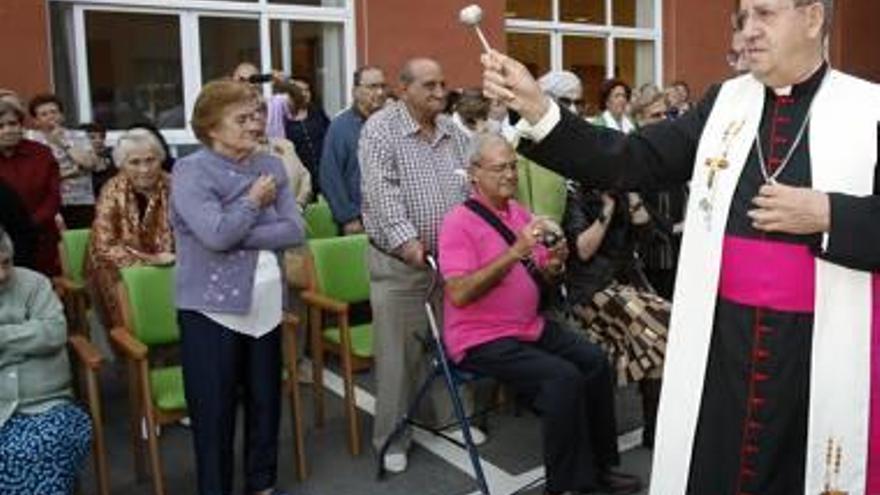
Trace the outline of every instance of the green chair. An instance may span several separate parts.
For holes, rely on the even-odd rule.
[[[517,185],[516,200],[530,211],[532,211],[532,199],[531,176],[531,161],[519,155],[517,163],[517,170],[518,180]]]
[[[319,201],[308,205],[304,210],[303,215],[306,225],[307,237],[310,239],[321,239],[339,236],[338,228],[333,218],[329,205],[325,200],[319,200]]]
[[[557,223],[561,223],[565,210],[567,195],[566,181],[563,177],[532,162],[530,174],[532,210],[534,214],[548,217]]]
[[[129,397],[134,413],[129,421],[134,451],[136,472],[139,479],[145,478],[144,459],[140,435],[142,423],[147,442],[155,495],[164,495],[165,490],[158,444],[158,427],[178,421],[188,415],[181,365],[156,366],[151,363],[149,351],[158,347],[178,344],[180,339],[174,302],[174,267],[136,266],[120,270],[121,282],[117,291],[125,327],[111,330],[111,338],[124,352],[129,364]],[[295,469],[301,479],[305,477],[305,463],[300,416],[301,406],[298,389],[295,385],[298,379],[295,359],[285,368],[287,392],[290,396],[295,436]],[[289,356],[295,356],[295,338],[297,319],[286,315],[283,325],[285,332],[285,349]]]
[[[521,156],[517,163],[518,175],[518,182],[516,198],[534,214],[548,217],[558,223],[562,221],[565,209],[567,194],[565,179],[561,176]]]
[[[87,314],[90,301],[85,286],[85,277],[84,270],[87,251],[91,233],[91,229],[69,229],[62,231],[58,249],[62,267],[62,275],[53,279],[54,284],[59,293],[65,308],[72,333],[87,336],[89,336]]]
[[[300,293],[309,310],[310,335],[313,354],[313,365],[316,423],[322,426],[324,417],[323,386],[324,352],[336,353],[341,359],[344,383],[344,399],[348,422],[350,453],[356,456],[360,453],[360,429],[355,405],[353,373],[357,362],[371,364],[373,355],[373,332],[371,323],[351,325],[349,309],[351,304],[369,301],[370,287],[366,256],[368,242],[365,234],[341,237],[310,240],[309,244],[312,255],[314,288]],[[324,314],[334,315],[335,326],[324,326]]]

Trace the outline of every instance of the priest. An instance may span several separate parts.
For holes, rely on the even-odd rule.
[[[690,181],[691,188],[666,361],[651,484],[652,495],[759,495],[880,494],[880,277],[880,175],[878,171],[880,87],[829,68],[825,47],[833,17],[833,0],[741,0],[735,18],[745,40],[749,73],[710,89],[695,110],[674,121],[659,123],[630,136],[592,126],[545,97],[522,64],[495,51],[483,56],[485,93],[519,115],[520,152],[530,159],[591,187],[624,191],[659,188]]]

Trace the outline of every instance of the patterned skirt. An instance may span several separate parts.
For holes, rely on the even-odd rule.
[[[617,379],[618,385],[623,386],[632,381],[661,378],[671,311],[671,303],[661,297],[628,285],[614,283],[602,291],[596,292],[590,304],[575,304],[573,311],[589,340],[603,348],[609,354]]]
[[[65,404],[54,407],[45,413],[33,415],[14,414],[0,429],[0,495],[68,495],[73,493],[78,475],[90,450],[92,426],[88,414],[74,404]]]

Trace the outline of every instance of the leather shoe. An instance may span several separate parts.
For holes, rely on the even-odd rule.
[[[597,479],[597,485],[598,491],[612,495],[621,495],[634,494],[642,489],[642,482],[638,477],[630,474],[616,472],[610,469],[600,470]]]

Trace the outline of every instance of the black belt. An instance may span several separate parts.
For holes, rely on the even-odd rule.
[[[369,238],[368,241],[370,245],[376,250],[381,253],[398,261],[404,262],[402,258],[398,255],[382,247],[375,241],[371,238]]]

